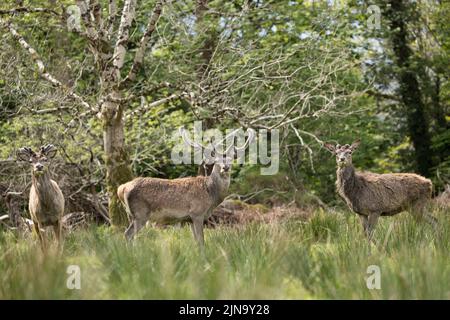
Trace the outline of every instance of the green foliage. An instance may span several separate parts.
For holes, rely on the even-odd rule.
[[[239,127],[244,119],[243,114],[223,112],[222,108],[235,107],[248,117],[246,125],[261,111],[270,116],[282,114],[297,104],[296,112],[303,108],[310,110],[298,119],[281,128],[280,173],[271,177],[258,176],[259,167],[234,168],[232,192],[242,195],[256,194],[250,201],[268,204],[295,201],[301,205],[305,193],[331,204],[338,204],[334,188],[335,174],[335,161],[308,132],[323,141],[349,143],[359,137],[363,143],[353,158],[357,169],[378,172],[415,172],[414,159],[415,151],[408,137],[403,109],[395,88],[395,73],[399,71],[393,62],[388,21],[382,16],[381,30],[368,30],[367,25],[367,1],[322,2],[296,1],[249,2],[247,7],[240,1],[208,1],[211,12],[205,11],[200,19],[196,15],[196,0],[168,4],[158,23],[158,36],[151,40],[152,48],[145,55],[143,70],[137,74],[136,85],[125,92],[125,96],[143,96],[143,103],[148,104],[171,95],[178,90],[198,93],[203,103],[195,108],[185,99],[178,99],[132,115],[142,105],[134,100],[126,106],[126,141],[134,175],[173,178],[196,174],[196,166],[174,166],[170,160],[170,153],[176,141],[169,139],[180,125],[187,126],[199,117],[218,128]],[[61,147],[62,159],[91,173],[89,179],[100,181],[99,191],[104,191],[105,164],[100,123],[94,116],[80,124],[74,117],[85,111],[61,92],[39,79],[36,67],[26,51],[5,31],[0,56],[0,159],[14,158],[15,149],[24,145],[36,146],[51,142]],[[403,14],[411,33],[418,39],[411,39],[409,44],[413,51],[411,69],[417,75],[431,123],[433,162],[432,178],[438,192],[450,178],[448,101],[450,94],[448,78],[449,29],[446,23],[450,7],[448,3],[409,3],[408,12]],[[70,31],[53,15],[20,14],[9,18],[25,38],[37,51],[50,72],[94,105],[101,93],[95,58],[88,53],[86,40]],[[156,1],[142,1],[137,10],[125,63],[124,74],[128,71],[150,12]],[[446,121],[444,127],[434,118],[434,107],[438,99]],[[209,49],[214,51],[205,76],[201,71],[205,61],[203,53]],[[343,95],[332,109],[320,111],[334,95]],[[37,114],[33,112],[66,106],[72,111]],[[265,120],[254,123],[255,127],[271,127],[279,120]],[[321,80],[320,75],[338,69],[329,82]],[[292,98],[279,103],[278,97],[287,90],[292,94]],[[420,36],[424,20],[433,36]],[[6,171],[0,179],[0,184],[8,185],[11,177]],[[159,90],[151,89],[164,81],[173,85]],[[236,82],[221,95],[223,83]],[[5,8],[13,7],[16,2],[9,0],[2,4]],[[43,5],[41,1],[27,1],[26,5]],[[303,106],[306,93],[314,96]],[[63,0],[58,2],[68,6],[74,2]],[[387,1],[381,0],[376,2],[383,8]],[[287,85],[286,75],[295,75]],[[292,128],[298,128],[302,143]],[[278,57],[289,57],[274,64]],[[380,93],[393,97],[386,100]],[[435,85],[439,75],[440,87]]]
[[[133,165],[133,169],[136,175],[153,176],[157,176],[171,178],[193,174],[197,171],[193,166],[174,166],[171,160],[171,152],[174,146],[180,143],[180,139],[174,139],[174,133],[178,132],[178,128],[191,121],[191,115],[185,111],[186,107],[180,101],[168,104],[164,104],[150,110],[142,116],[127,123],[127,142],[129,146]]]

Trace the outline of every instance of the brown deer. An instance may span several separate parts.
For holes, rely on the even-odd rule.
[[[212,212],[226,197],[230,183],[230,171],[232,159],[228,151],[220,155],[213,153],[214,166],[210,175],[172,179],[147,178],[139,177],[118,187],[118,196],[124,205],[131,220],[129,227],[125,232],[125,236],[128,240],[132,239],[148,220],[164,223],[173,223],[190,220],[193,234],[195,239],[202,248],[204,244],[204,237],[203,232],[204,222]],[[249,128],[247,140],[241,148],[234,148],[235,152],[246,148],[254,136],[254,131]],[[183,138],[186,143],[196,148],[205,147],[188,139],[184,130],[180,130]]]
[[[28,147],[20,148],[17,154],[19,160],[28,161],[32,166],[32,185],[30,190],[29,205],[29,209],[33,222],[33,226],[43,249],[45,249],[46,245],[44,237],[41,233],[41,227],[52,226],[59,245],[61,240],[61,219],[64,212],[64,197],[57,183],[50,178],[49,164],[49,160],[55,157],[57,150],[52,144],[40,147],[38,154]]]
[[[373,231],[380,216],[391,216],[407,210],[414,214],[417,217],[422,217],[436,228],[437,224],[437,220],[425,211],[425,206],[431,198],[432,188],[432,182],[428,179],[416,174],[408,173],[400,173],[378,174],[367,172],[356,172],[352,163],[352,154],[357,149],[360,144],[360,140],[356,140],[352,145],[335,145],[327,143],[323,146],[336,156],[337,168],[337,176],[336,187],[338,193],[348,205],[350,209],[359,215],[365,232],[370,242],[373,234]]]

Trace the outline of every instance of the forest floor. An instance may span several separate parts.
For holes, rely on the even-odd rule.
[[[436,234],[428,224],[415,221],[406,213],[381,219],[375,233],[375,244],[369,246],[362,232],[358,217],[348,212],[316,210],[308,219],[287,219],[269,222],[252,222],[237,226],[220,226],[205,230],[206,246],[203,252],[198,250],[188,225],[178,228],[145,228],[132,244],[126,243],[121,232],[111,228],[92,226],[87,229],[77,230],[67,235],[62,252],[58,252],[54,243],[44,256],[35,240],[29,237],[22,238],[10,231],[0,231],[0,299],[450,299],[450,214],[437,210],[433,213],[440,221],[440,230]],[[378,266],[381,278],[380,289],[368,289],[367,278],[374,274],[367,268],[373,265]],[[69,289],[77,286],[73,272],[80,267],[80,289]],[[372,278],[368,278],[371,284],[376,284]]]

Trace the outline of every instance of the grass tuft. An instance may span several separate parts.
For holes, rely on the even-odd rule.
[[[206,246],[204,252],[199,251],[188,227],[159,229],[145,228],[133,243],[126,243],[122,234],[109,228],[97,227],[76,231],[66,237],[63,252],[59,253],[54,245],[45,256],[34,239],[17,237],[13,232],[0,232],[0,299],[318,299],[450,299],[449,226],[449,214],[436,212],[441,226],[438,235],[427,224],[418,222],[405,213],[391,218],[381,218],[375,233],[375,245],[369,246],[362,232],[357,216],[348,212],[333,212],[317,211],[309,221],[289,220],[279,223],[253,223],[237,227],[221,227],[206,230]],[[381,270],[381,290],[369,290],[366,285],[368,265],[378,265]],[[81,290],[71,290],[66,287],[68,265],[79,265],[81,272]]]

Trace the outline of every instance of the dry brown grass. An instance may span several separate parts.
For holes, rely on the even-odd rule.
[[[304,209],[299,208],[294,204],[277,206],[270,208],[260,204],[247,204],[243,202],[234,200],[225,200],[220,206],[215,209],[213,214],[207,221],[208,226],[213,227],[219,225],[228,225],[232,226],[237,225],[242,225],[255,222],[272,223],[287,219],[293,219],[308,220],[313,214],[314,208]]]

